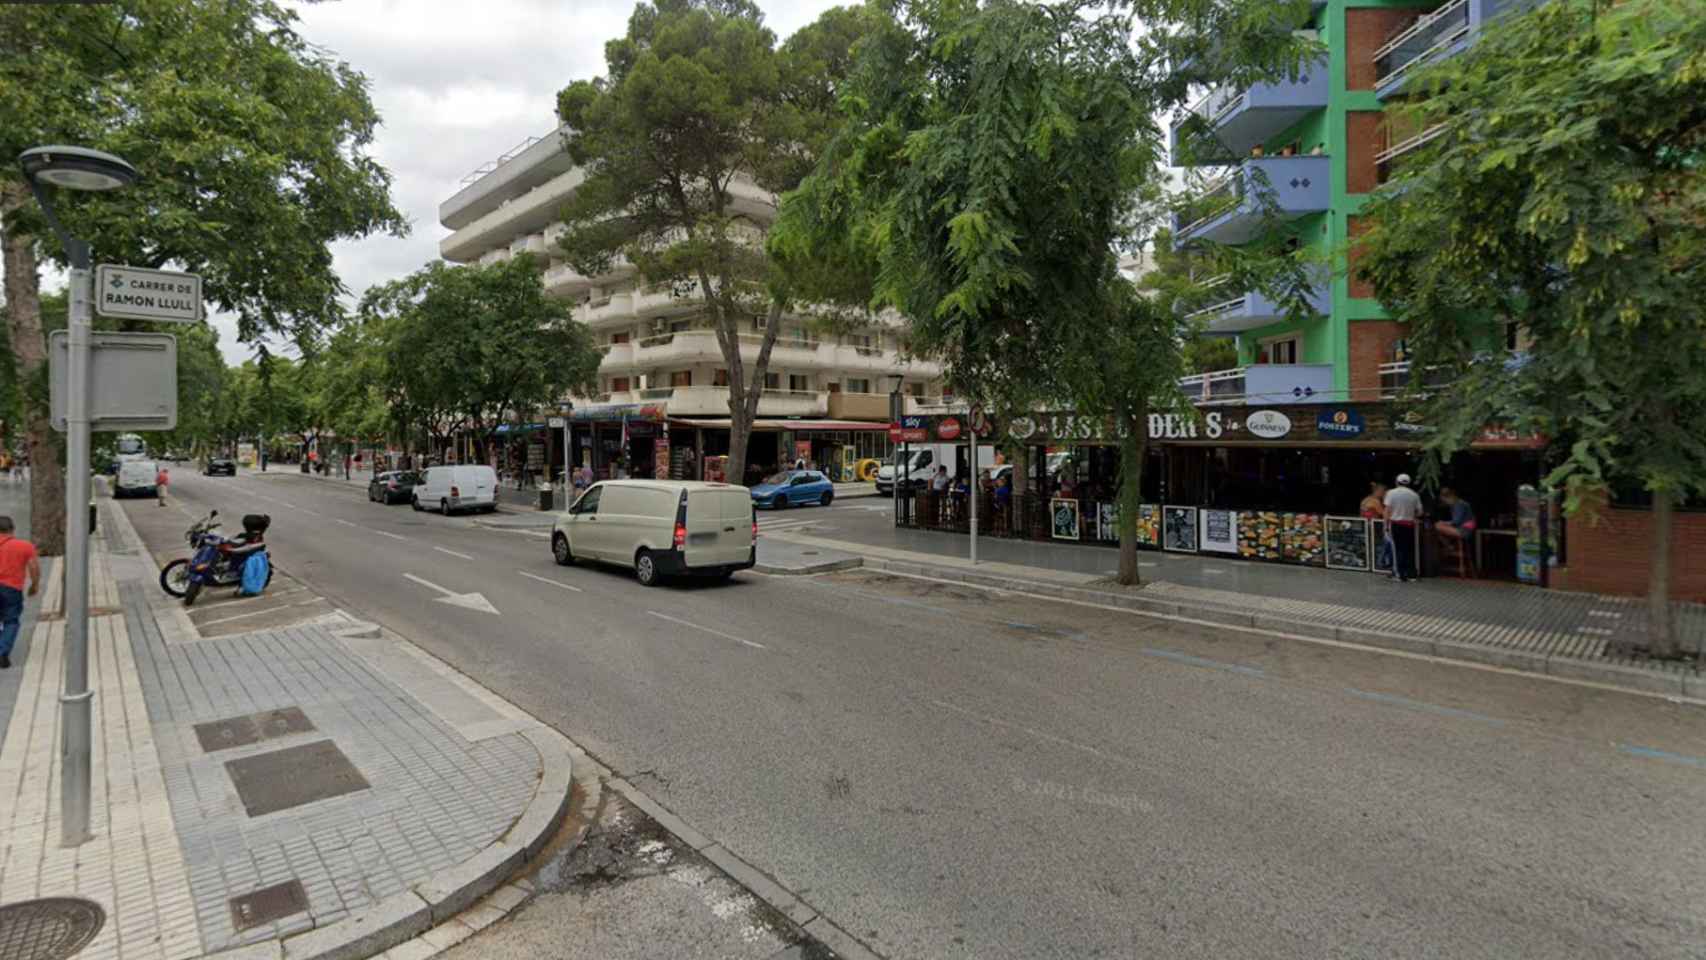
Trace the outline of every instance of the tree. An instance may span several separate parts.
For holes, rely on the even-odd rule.
[[[1427,444],[1431,464],[1466,445],[1489,421],[1506,420],[1556,439],[1550,482],[1567,488],[1567,510],[1589,510],[1613,484],[1633,484],[1652,496],[1649,645],[1655,656],[1676,653],[1669,603],[1670,516],[1678,499],[1706,493],[1706,312],[1706,9],[1703,0],[1639,0],[1607,7],[1578,0],[1562,0],[1488,25],[1473,49],[1409,81],[1425,98],[1395,119],[1412,129],[1441,131],[1413,160],[1407,159],[1372,210],[1360,266],[1394,317],[1409,323],[1413,367],[1453,381],[1452,389],[1411,395],[1426,420],[1437,428]],[[1514,323],[1527,358],[1503,357],[1496,322]]]
[[[850,116],[811,177],[785,199],[772,249],[782,260],[840,265],[843,276],[869,276],[869,304],[903,314],[916,351],[942,357],[954,392],[1009,409],[1066,402],[1113,418],[1124,438],[1125,500],[1135,505],[1147,409],[1177,404],[1177,318],[1136,297],[1117,269],[1117,251],[1146,241],[1161,194],[1161,137],[1152,116],[1182,100],[1192,83],[1173,69],[1185,52],[1195,57],[1194,80],[1250,80],[1284,71],[1284,57],[1296,58],[1288,29],[1273,37],[1271,4],[1053,2],[900,0],[889,5],[897,19],[868,41],[844,102]],[[1137,583],[1135,508],[1121,512],[1121,583]],[[1139,15],[1159,26],[1134,43],[1132,30]],[[1189,19],[1190,32],[1166,28]]]
[[[524,254],[490,266],[450,266],[438,261],[406,278],[370,289],[362,300],[361,315],[377,342],[379,387],[388,402],[407,412],[427,435],[443,441],[457,425],[473,430],[482,459],[499,427],[520,415],[549,407],[571,391],[590,392],[601,359],[584,327],[571,319],[569,305],[544,293],[538,261]]]
[[[867,11],[834,10],[795,36],[780,52],[755,5],[745,0],[658,0],[636,6],[625,36],[606,44],[607,77],[574,82],[558,94],[567,151],[587,176],[561,212],[568,229],[560,247],[575,270],[589,276],[605,275],[623,257],[647,280],[702,299],[717,337],[727,374],[730,433],[729,476],[744,475],[748,441],[764,388],[770,355],[791,300],[790,279],[765,256],[763,242],[773,206],[770,195],[790,189],[812,168],[817,150],[834,129],[840,75],[853,63],[852,50],[875,16]],[[756,332],[760,338],[750,367],[740,348]]]
[[[1210,305],[1218,292],[1227,289],[1224,281],[1208,284],[1208,279],[1218,279],[1209,260],[1200,250],[1174,250],[1171,229],[1158,230],[1153,241],[1154,269],[1137,280],[1137,290],[1152,300],[1158,311],[1179,317],[1183,371],[1190,374],[1211,372],[1236,367],[1238,358],[1236,339],[1229,337],[1207,335],[1200,326],[1186,319],[1191,311]]]
[[[202,274],[206,299],[237,316],[244,340],[274,332],[305,338],[341,314],[337,299],[345,291],[333,269],[327,243],[383,230],[402,236],[407,224],[388,198],[390,175],[366,153],[378,121],[363,75],[312,46],[295,31],[295,12],[271,0],[177,2],[144,0],[126,4],[0,5],[0,205],[11,346],[19,380],[29,381],[45,359],[37,294],[40,258],[61,256],[12,158],[30,146],[70,142],[125,156],[142,174],[138,185],[109,194],[56,193],[55,202],[68,230],[91,243],[100,259],[150,267],[170,266]],[[63,518],[61,470],[44,409],[31,408],[27,425],[35,471],[32,492],[33,524],[45,552],[59,552]]]

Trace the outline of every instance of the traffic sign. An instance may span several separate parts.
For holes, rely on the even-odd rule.
[[[197,323],[202,317],[201,277],[193,274],[163,271],[102,263],[97,268],[95,307],[99,314],[109,317],[187,323]]]
[[[971,432],[979,438],[987,438],[992,432],[992,427],[985,409],[980,402],[972,406],[969,419]]]
[[[891,422],[888,431],[891,442],[897,443],[901,442],[903,433],[901,425],[897,422]]]
[[[90,334],[88,413],[93,429],[152,431],[174,429],[178,419],[177,340],[173,334],[96,332]],[[50,337],[50,419],[55,430],[65,431],[68,405],[68,332],[55,330]]]

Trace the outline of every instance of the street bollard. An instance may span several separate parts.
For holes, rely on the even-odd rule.
[[[540,484],[539,491],[539,510],[544,511],[550,511],[554,509],[554,494],[552,485],[548,482]]]

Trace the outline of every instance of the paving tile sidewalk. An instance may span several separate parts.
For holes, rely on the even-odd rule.
[[[399,903],[411,907],[416,927],[450,909],[469,870],[517,864],[554,825],[567,801],[568,744],[519,711],[411,646],[340,615],[321,623],[208,639],[185,633],[155,583],[158,568],[118,507],[108,501],[90,570],[96,615],[91,622],[91,685],[95,688],[94,839],[74,850],[59,847],[58,691],[64,636],[56,595],[48,596],[16,691],[0,690],[0,712],[10,717],[0,755],[0,904],[56,895],[88,897],[103,906],[107,922],[81,958],[192,957],[271,940],[271,956],[313,956]],[[306,904],[267,921],[242,913],[232,899],[295,881]],[[339,755],[354,775],[335,782],[322,776]],[[272,712],[293,709],[306,721],[280,725]]]
[[[1399,584],[1369,573],[1313,569],[1144,550],[1140,555],[1144,600],[1237,615],[1245,622],[1264,620],[1319,624],[1338,632],[1421,639],[1431,645],[1427,652],[1445,653],[1459,645],[1509,652],[1510,665],[1535,658],[1632,664],[1609,653],[1612,641],[1620,636],[1638,636],[1646,628],[1645,600],[1543,589],[1515,584],[1438,579]],[[966,572],[1075,589],[1102,589],[1118,562],[1112,549],[980,538],[980,564],[970,565],[966,536],[874,525],[835,531],[834,536],[780,531],[768,535],[775,539],[946,571]],[[1698,650],[1706,639],[1706,605],[1678,603],[1674,607],[1684,649]],[[1680,671],[1672,666],[1665,673],[1700,678],[1698,671]]]

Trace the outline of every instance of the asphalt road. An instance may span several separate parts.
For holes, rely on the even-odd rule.
[[[300,477],[180,478],[172,489],[185,508],[274,514],[269,540],[278,566],[346,610],[380,620],[556,727],[887,957],[1700,957],[1706,946],[1706,709],[1653,698],[1347,648],[1290,642],[929,581],[853,572],[807,579],[740,574],[731,583],[643,589],[625,572],[553,565],[544,538],[366,502],[363,492]]]

